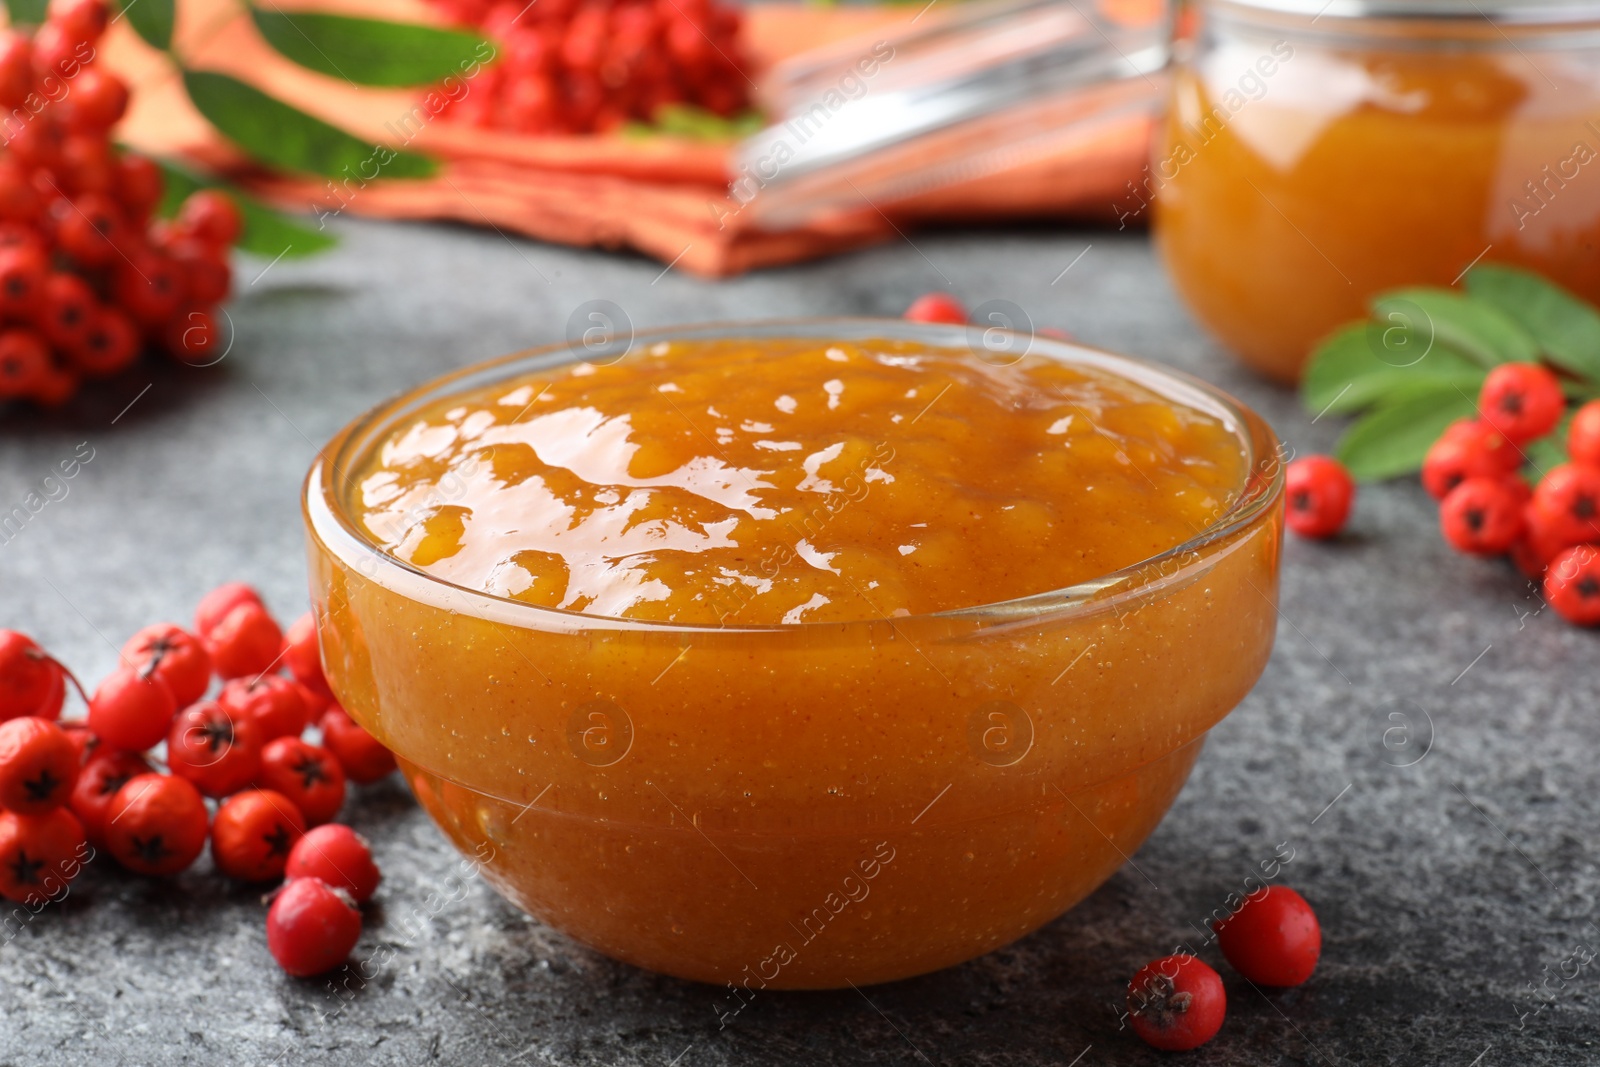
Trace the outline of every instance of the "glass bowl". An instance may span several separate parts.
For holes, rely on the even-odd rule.
[[[1240,702],[1262,672],[1274,638],[1282,514],[1278,441],[1260,417],[1211,387],[1163,367],[1037,337],[1033,353],[1109,371],[1226,421],[1250,460],[1236,499],[1188,542],[1103,578],[1014,600],[919,616],[791,625],[681,625],[592,616],[531,605],[452,585],[381,552],[359,530],[347,503],[364,456],[397,426],[439,398],[558,364],[619,357],[563,344],[520,353],[445,376],[369,411],[332,439],[304,484],[312,596],[327,677],[347,711],[394,751],[423,808],[504,896],[538,918],[607,955],[671,975],[743,988],[827,988],[889,981],[955,964],[1017,939],[1063,913],[1107,879],[1153,830],[1183,785],[1210,728]],[[637,347],[668,339],[902,340],[967,349],[966,328],[858,318],[680,327],[632,340]]]

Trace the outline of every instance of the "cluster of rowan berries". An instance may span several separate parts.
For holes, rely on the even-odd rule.
[[[750,107],[748,63],[740,38],[742,14],[737,7],[708,0],[541,0],[535,5],[519,0],[434,0],[454,22],[477,28],[497,44],[500,60],[477,74],[464,94],[456,94],[441,114],[468,125],[534,134],[577,134],[610,131],[630,121],[652,122],[663,105],[692,105],[729,118]]]
[[[0,896],[37,908],[66,894],[69,883],[99,850],[109,853],[126,870],[149,876],[169,876],[192,866],[209,841],[215,868],[228,877],[255,884],[289,877],[268,915],[268,948],[290,974],[317,974],[341,962],[355,945],[362,923],[355,903],[369,898],[379,878],[366,844],[350,828],[330,824],[345,801],[346,782],[373,783],[395,769],[394,756],[337,705],[323,675],[314,621],[308,613],[284,633],[251,586],[232,582],[208,593],[198,605],[193,632],[167,622],[146,626],[122,646],[119,666],[86,698],[87,718],[59,723],[69,681],[83,695],[77,679],[26,634],[0,629]],[[320,745],[301,736],[314,724]]]
[[[222,193],[203,189],[188,197],[175,221],[151,221],[163,194],[163,173],[151,159],[112,147],[110,132],[128,107],[127,85],[96,63],[96,45],[107,24],[106,0],[51,0],[48,18],[31,37],[16,29],[0,29],[0,345],[0,400],[27,399],[45,406],[60,405],[74,395],[83,379],[111,376],[130,365],[149,344],[193,365],[214,362],[222,346],[214,309],[228,294],[232,283],[227,251],[241,231],[238,207]]]
[[[1478,396],[1479,417],[1457,421],[1429,449],[1422,470],[1422,484],[1440,503],[1440,524],[1445,541],[1463,553],[1489,557],[1508,556],[1525,577],[1542,584],[1544,600],[1561,616],[1576,625],[1600,626],[1600,401],[1591,401],[1576,410],[1567,431],[1567,461],[1542,472],[1533,488],[1518,473],[1527,460],[1526,446],[1554,431],[1568,408],[1560,380],[1548,368],[1532,363],[1508,363],[1490,371]]]

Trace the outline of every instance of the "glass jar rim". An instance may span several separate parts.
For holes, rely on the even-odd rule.
[[[598,352],[575,342],[560,342],[516,352],[443,375],[373,407],[341,429],[315,459],[303,483],[302,506],[307,526],[328,552],[377,583],[420,601],[448,599],[451,608],[533,629],[606,630],[663,633],[798,633],[877,625],[914,625],[927,619],[992,625],[1110,608],[1178,580],[1197,563],[1199,550],[1226,540],[1263,519],[1282,496],[1285,464],[1277,436],[1263,418],[1228,393],[1198,378],[1160,364],[1030,333],[879,318],[844,317],[739,321],[666,327],[639,333]],[[382,550],[361,529],[351,513],[347,494],[360,461],[405,418],[442,399],[531,371],[606,358],[608,362],[660,342],[692,340],[909,341],[943,349],[1012,350],[984,344],[998,335],[1002,344],[1026,343],[1022,353],[1090,367],[1126,378],[1174,402],[1218,416],[1237,437],[1247,456],[1243,482],[1235,499],[1194,536],[1163,551],[1097,578],[990,603],[889,618],[766,624],[679,623],[592,614],[533,604],[444,580]]]

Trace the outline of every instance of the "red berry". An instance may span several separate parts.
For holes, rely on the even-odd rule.
[[[319,721],[324,746],[335,756],[348,779],[359,784],[368,784],[379,780],[397,768],[393,754],[366,730],[350,718],[343,708],[333,704],[324,712]]]
[[[112,751],[93,755],[81,769],[69,800],[70,807],[81,823],[89,841],[99,846],[103,846],[110,807],[116,794],[128,781],[140,775],[152,773],[151,767],[142,756],[132,752]]]
[[[189,195],[182,204],[177,219],[179,227],[188,233],[221,247],[231,246],[238,238],[242,230],[242,217],[232,198],[215,189],[201,189]]]
[[[17,246],[0,250],[0,314],[16,320],[35,315],[40,303],[48,272],[48,261],[42,253],[26,246]]]
[[[229,877],[248,882],[272,881],[282,877],[292,850],[305,834],[304,819],[290,799],[270,790],[254,789],[235,794],[220,806],[214,819],[211,834],[212,857],[219,870]]]
[[[123,866],[135,872],[150,875],[170,875],[188,868],[204,849],[208,829],[207,808],[198,790],[184,779],[167,775],[146,774],[132,778],[117,791],[106,815],[106,848]]]
[[[108,22],[108,15],[104,0],[51,0],[48,6],[48,18],[50,22],[57,24],[75,41],[92,44],[105,32]]]
[[[54,721],[28,716],[0,723],[0,807],[25,815],[42,814],[67,802],[80,769],[77,749],[64,730]]]
[[[1476,419],[1462,419],[1451,425],[1429,449],[1422,466],[1422,481],[1425,489],[1436,499],[1441,499],[1459,483],[1469,477],[1502,475],[1515,472],[1522,462],[1522,455],[1500,432],[1486,422]]]
[[[1569,548],[1550,561],[1544,579],[1544,594],[1546,602],[1567,621],[1580,626],[1600,626],[1600,549],[1593,545],[1584,544]]]
[[[1600,399],[1583,404],[1575,413],[1568,431],[1568,453],[1572,462],[1585,466],[1600,469]]]
[[[26,224],[38,219],[44,203],[44,198],[35,187],[27,170],[16,158],[0,158],[0,219]],[[0,70],[0,79],[4,76]]]
[[[113,170],[114,196],[123,207],[128,219],[141,222],[147,220],[161,201],[164,187],[164,178],[160,167],[147,157],[131,152],[124,152],[116,158]]]
[[[315,691],[296,680],[295,685],[299,691],[307,712],[308,723],[316,720],[333,702],[332,694],[326,694]]]
[[[73,80],[69,93],[61,102],[61,119],[74,131],[91,131],[102,135],[119,121],[126,112],[129,101],[128,85],[115,75],[93,66],[83,68]]]
[[[1276,987],[1299,986],[1311,976],[1319,960],[1322,942],[1320,925],[1313,910],[1300,894],[1286,886],[1268,886],[1258,895],[1253,894],[1229,917],[1214,924],[1219,946],[1230,964],[1248,980],[1257,984]]]
[[[127,315],[114,308],[104,307],[95,309],[83,339],[71,350],[72,358],[86,373],[99,377],[110,376],[130,366],[138,357],[140,343],[138,329]]]
[[[300,735],[310,718],[301,688],[293,681],[277,674],[262,674],[255,676],[232,679],[225,684],[217,699],[240,717],[251,720],[256,735],[263,745],[279,737]]]
[[[162,327],[162,340],[165,351],[180,362],[199,367],[212,366],[223,357],[223,336],[214,314],[208,309],[195,304],[178,310]]]
[[[29,903],[58,898],[79,872],[89,855],[81,825],[68,809],[56,808],[43,814],[30,816],[8,811],[0,813],[0,895],[14,901]]]
[[[120,668],[105,679],[90,700],[87,721],[90,730],[111,748],[132,751],[144,751],[165,738],[178,707],[170,688],[157,676],[146,676],[127,668]]]
[[[105,266],[121,258],[116,247],[127,230],[119,206],[102,193],[85,193],[71,200],[58,200],[51,208],[57,243],[60,250],[83,266],[94,267]]]
[[[1551,371],[1540,365],[1528,363],[1508,363],[1492,368],[1481,387],[1478,404],[1481,417],[1514,443],[1521,444],[1542,436],[1553,429],[1565,410],[1565,401],[1559,381]]]
[[[285,636],[284,664],[295,679],[305,687],[325,696],[332,696],[322,669],[317,626],[313,613],[307,612],[292,624]]]
[[[60,95],[59,83],[53,84],[54,79],[70,82],[82,71],[84,62],[93,57],[93,50],[86,41],[78,39],[74,31],[56,21],[47,21],[35,31],[32,44],[34,68],[43,88],[54,91],[46,95]]]
[[[297,737],[281,737],[267,744],[262,754],[262,765],[259,780],[260,785],[288,796],[305,817],[308,826],[317,826],[332,820],[343,804],[346,788],[344,774],[336,759],[325,749],[310,744]]]
[[[1513,563],[1524,576],[1537,580],[1544,576],[1548,563],[1568,545],[1551,534],[1548,524],[1540,513],[1530,502],[1523,505],[1523,533],[1512,547],[1510,555]]]
[[[76,394],[80,379],[63,354],[52,353],[46,372],[35,385],[29,396],[36,404],[48,409],[60,407]]]
[[[51,346],[58,349],[71,349],[81,344],[88,333],[97,305],[93,290],[80,276],[68,272],[52,272],[44,281],[41,298],[34,321]]]
[[[1173,955],[1150,962],[1136,974],[1130,983],[1127,995],[1130,1025],[1141,1039],[1155,1048],[1170,1051],[1179,1051],[1197,1048],[1215,1036],[1223,1022],[1226,1010],[1226,997],[1220,976],[1209,966],[1191,955]]]
[[[232,281],[231,268],[225,251],[198,238],[190,237],[176,237],[167,243],[166,249],[183,271],[189,301],[201,308],[220,303],[228,296]],[[197,324],[192,320],[186,320],[189,325]]]
[[[203,638],[208,637],[213,629],[236,607],[247,602],[259,605],[263,603],[259,594],[248,584],[241,582],[229,582],[215,588],[203,596],[196,609],[195,632]]]
[[[0,720],[41,714],[63,674],[62,668],[53,660],[27,635],[11,630],[0,630]],[[46,717],[55,717],[53,710]]]
[[[1286,507],[1286,523],[1295,533],[1308,538],[1328,538],[1339,532],[1346,522],[1356,491],[1354,481],[1341,463],[1329,457],[1313,454],[1291,462],[1287,468],[1285,483]]]
[[[905,320],[931,323],[966,324],[968,319],[966,310],[960,302],[948,294],[937,292],[932,292],[919,297],[908,307],[903,316]]]
[[[192,704],[204,695],[210,683],[211,665],[209,656],[199,639],[171,623],[158,623],[143,627],[127,641],[121,651],[122,664],[137,671],[154,674],[166,682],[176,702],[181,706]]]
[[[283,636],[277,624],[261,604],[245,602],[239,605],[210,630],[205,639],[217,676],[227,679],[263,674],[276,666],[283,649]]]
[[[202,701],[180,711],[173,722],[167,738],[167,761],[172,774],[188,781],[206,796],[217,798],[237,792],[253,782],[261,768],[261,744],[253,722],[215,701]]]
[[[61,146],[60,169],[65,187],[74,194],[91,193],[105,194],[111,190],[113,178],[113,156],[111,147],[102,134],[77,132],[66,137]]]
[[[1534,490],[1533,504],[1552,536],[1569,545],[1600,541],[1600,469],[1567,463],[1549,470]]]
[[[100,742],[82,721],[73,721],[61,723],[62,729],[67,735],[77,753],[80,766],[85,765],[97,753]]]
[[[34,85],[32,46],[28,38],[13,29],[0,30],[0,107],[8,111],[23,106]]]
[[[313,878],[348,892],[355,901],[362,904],[373,896],[382,877],[373,859],[368,842],[351,828],[341,824],[328,824],[311,829],[292,849],[284,873],[289,879]]]
[[[313,878],[299,878],[287,882],[274,898],[267,915],[267,942],[270,953],[284,971],[298,977],[309,977],[328,971],[346,960],[359,939],[362,924],[360,912],[348,893]]]
[[[1445,540],[1459,552],[1483,556],[1499,556],[1509,551],[1524,532],[1524,500],[1506,479],[1475,477],[1462,482],[1446,496],[1440,507],[1441,530]]]
[[[177,263],[161,251],[147,250],[115,264],[113,290],[114,301],[137,322],[148,329],[160,327],[176,314],[186,296],[183,272]]]

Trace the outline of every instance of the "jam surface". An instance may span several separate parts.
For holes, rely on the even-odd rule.
[[[382,550],[446,582],[525,602],[594,615],[682,623],[761,625],[914,615],[986,604],[1073,585],[1142,561],[1190,539],[1225,511],[1244,483],[1246,462],[1237,432],[1219,418],[1108,372],[1032,356],[998,367],[969,352],[888,340],[856,343],[723,340],[658,344],[611,365],[573,364],[446,398],[399,427],[369,456],[354,480],[350,509]]]

